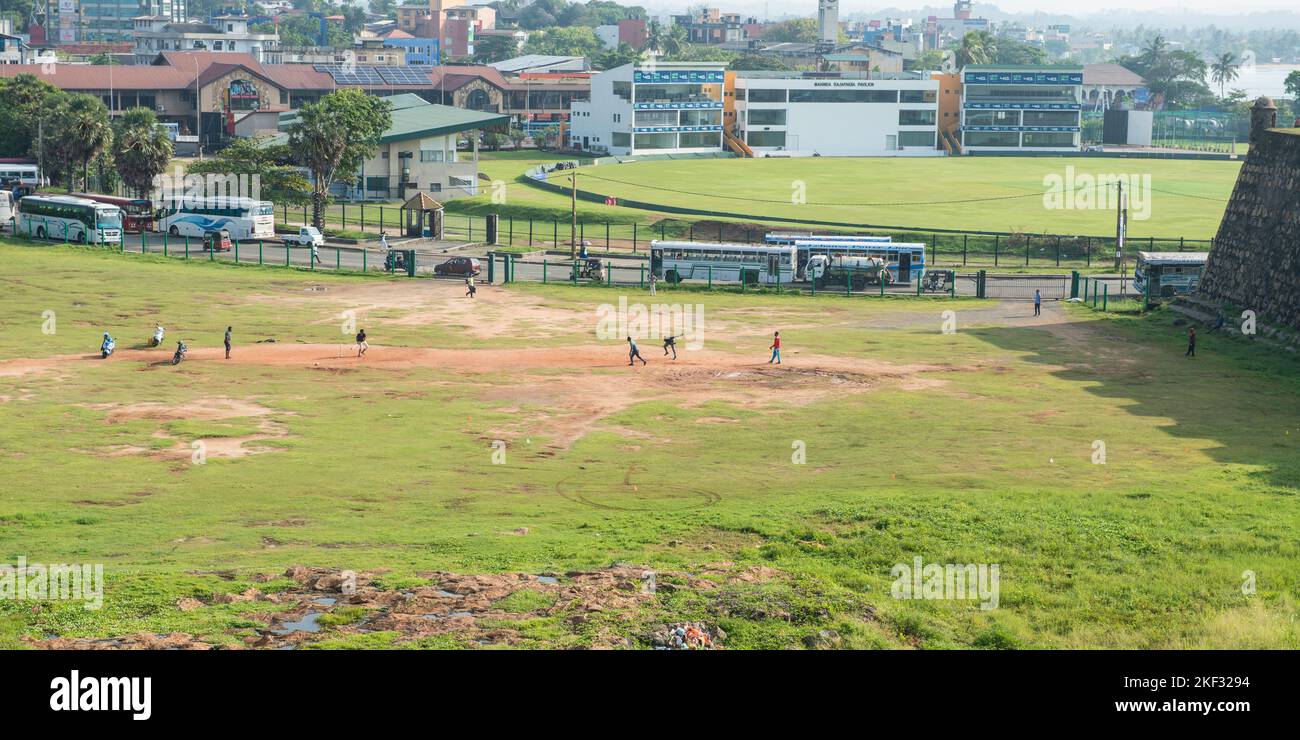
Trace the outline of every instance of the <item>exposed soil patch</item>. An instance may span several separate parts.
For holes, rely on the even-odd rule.
[[[193,399],[183,404],[144,403],[128,404],[94,404],[87,407],[106,412],[105,423],[116,424],[129,421],[152,420],[162,422],[186,420],[199,421],[222,421],[234,419],[257,419],[257,433],[244,435],[203,437],[193,440],[178,440],[161,427],[150,435],[156,439],[173,442],[169,447],[147,447],[132,445],[111,445],[89,451],[93,454],[110,457],[141,455],[167,460],[193,460],[196,454],[201,454],[203,458],[236,458],[248,455],[274,451],[279,448],[256,444],[261,441],[288,437],[287,427],[269,417],[276,411],[251,401],[226,398]]]

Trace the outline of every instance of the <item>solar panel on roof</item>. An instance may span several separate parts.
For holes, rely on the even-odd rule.
[[[429,79],[427,71],[405,67],[380,67],[376,69],[386,84],[401,85],[428,85]]]

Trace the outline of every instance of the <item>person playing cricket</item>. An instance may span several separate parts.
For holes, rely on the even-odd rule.
[[[627,340],[629,347],[629,366],[634,366],[635,359],[640,359],[644,365],[648,364],[641,355],[638,347],[634,340],[628,335]]]
[[[680,338],[685,335],[678,335],[674,336],[668,336],[664,338],[664,355],[667,356],[671,348],[672,355],[672,359],[677,359],[677,355],[675,345],[675,339]]]
[[[356,341],[358,348],[358,357],[363,356],[369,347],[365,330],[361,329],[356,336]]]

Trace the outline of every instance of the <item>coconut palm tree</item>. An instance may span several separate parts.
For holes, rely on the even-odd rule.
[[[997,47],[995,38],[989,32],[982,31],[978,32],[969,32],[964,35],[960,46],[955,53],[956,61],[959,68],[971,65],[991,64],[995,59],[997,54]]]
[[[114,123],[113,156],[118,172],[124,184],[139,196],[153,189],[154,179],[164,172],[173,154],[172,144],[165,131],[158,124],[157,118],[153,111],[143,107],[131,108]]]
[[[47,155],[62,162],[54,168],[66,177],[67,192],[72,192],[76,175],[76,165],[80,165],[83,184],[88,181],[89,163],[107,153],[113,142],[113,131],[108,119],[108,110],[98,97],[79,93],[62,96],[53,101],[43,114],[45,134],[50,140],[45,146]]]
[[[1212,80],[1220,86],[1220,98],[1224,97],[1226,84],[1235,80],[1238,76],[1239,63],[1234,53],[1228,52],[1219,56],[1210,66],[1210,75]]]

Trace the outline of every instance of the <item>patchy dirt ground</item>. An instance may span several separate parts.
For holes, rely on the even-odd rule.
[[[177,610],[192,611],[219,604],[246,604],[245,616],[261,626],[238,631],[242,647],[254,649],[294,649],[317,641],[376,632],[396,632],[398,643],[451,634],[465,646],[517,645],[527,641],[515,624],[540,617],[557,617],[572,632],[593,628],[592,648],[673,647],[672,635],[677,625],[647,622],[660,592],[687,589],[706,592],[727,584],[756,584],[787,578],[780,570],[759,566],[740,568],[729,561],[707,565],[696,573],[664,572],[626,566],[562,573],[461,574],[438,572],[420,574],[428,584],[402,589],[386,589],[375,586],[377,574],[292,566],[282,574],[294,583],[290,588],[266,593],[255,587],[236,593],[218,593],[205,600],[187,597],[176,604]],[[28,641],[33,647],[58,650],[145,649],[229,649],[233,646],[205,642],[185,633],[157,634],[139,633],[109,638],[53,638]],[[707,649],[725,648],[726,633],[715,625],[693,623],[694,630],[707,635]],[[258,574],[252,580],[263,582],[279,580],[274,574]]]
[[[274,451],[274,447],[258,446],[259,441],[288,437],[288,427],[282,422],[270,417],[278,412],[250,401],[227,398],[193,399],[185,404],[166,404],[145,402],[130,404],[91,404],[86,407],[105,412],[105,424],[118,424],[126,421],[147,420],[162,422],[186,420],[209,421],[221,421],[237,419],[250,419],[256,422],[257,432],[247,435],[203,437],[193,440],[176,439],[160,426],[150,435],[155,439],[171,442],[168,447],[146,447],[135,445],[114,445],[88,450],[93,454],[111,457],[130,455],[150,456],[158,459],[191,460],[197,449],[201,449],[204,456],[210,458],[231,458]]]

